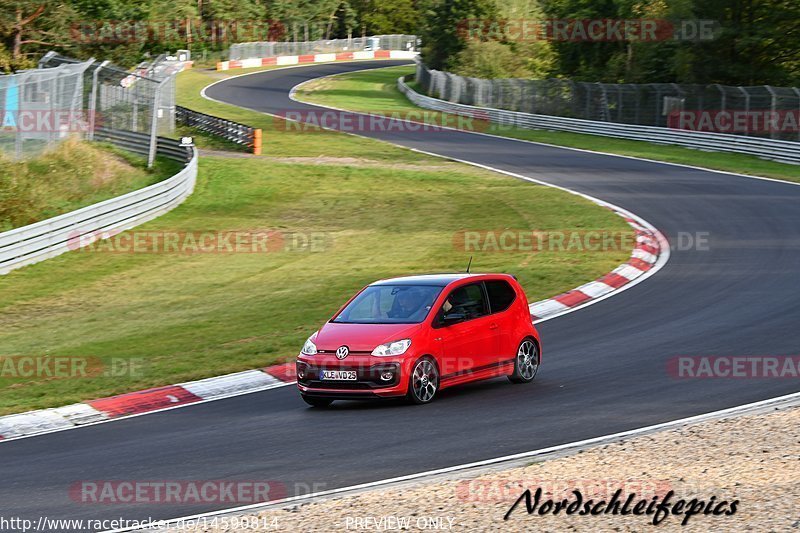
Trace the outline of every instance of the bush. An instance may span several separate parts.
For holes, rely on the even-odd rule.
[[[33,159],[24,161],[12,161],[0,154],[0,232],[58,215],[150,184],[158,180],[159,176],[146,170],[144,160],[121,154],[114,149],[75,140],[67,140]]]
[[[472,41],[456,57],[454,73],[464,76],[480,78],[523,78],[530,77],[531,73],[526,64],[525,58],[515,52],[508,46],[496,41],[490,41],[484,42]]]

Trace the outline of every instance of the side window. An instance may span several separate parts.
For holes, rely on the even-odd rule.
[[[509,308],[517,296],[515,292],[508,282],[501,280],[494,280],[492,281],[486,281],[485,284],[487,291],[492,314],[493,313],[502,312]]]
[[[468,320],[484,316],[488,314],[488,308],[484,293],[479,283],[475,283],[455,289],[448,297],[443,305],[443,315],[459,313],[463,313]]]

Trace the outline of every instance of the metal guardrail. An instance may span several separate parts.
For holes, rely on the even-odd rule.
[[[114,233],[130,229],[170,211],[192,193],[197,178],[198,155],[196,148],[181,146],[178,141],[164,138],[158,138],[158,153],[169,158],[185,162],[184,168],[173,176],[163,181],[136,191],[23,227],[0,233],[0,276],[15,269],[53,257],[90,243],[91,237],[104,233]],[[100,129],[96,137],[147,156],[151,136],[145,133],[124,132]]]
[[[659,127],[616,123],[534,114],[460,104],[431,97],[418,93],[409,87],[402,76],[398,81],[398,88],[413,103],[423,108],[455,114],[484,119],[502,126],[570,132],[681,146],[706,151],[716,151],[745,154],[792,164],[800,164],[800,142],[776,140],[735,135],[681,130]]]
[[[125,130],[118,130],[103,128],[96,128],[94,132],[94,141],[108,142],[128,151],[147,157],[149,154],[150,144],[150,138],[149,134],[129,131]],[[181,146],[179,141],[172,139],[161,137],[157,137],[156,148],[157,155],[179,162],[187,162],[188,147]]]
[[[246,125],[199,112],[180,106],[176,106],[176,122],[206,132],[237,144],[249,147],[255,155],[261,155],[262,129],[254,128]]]

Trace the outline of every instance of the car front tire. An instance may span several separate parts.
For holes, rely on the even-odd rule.
[[[438,369],[435,362],[429,357],[424,357],[417,361],[412,368],[411,374],[409,377],[409,381],[407,397],[413,404],[425,404],[431,402],[438,391],[440,382]]]
[[[527,338],[521,342],[516,355],[514,365],[514,373],[507,377],[513,383],[528,383],[534,380],[538,370],[540,359],[539,350],[536,342],[529,338]]]

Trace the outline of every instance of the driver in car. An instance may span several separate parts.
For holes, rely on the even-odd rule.
[[[423,298],[417,291],[409,290],[398,292],[393,310],[389,313],[389,318],[408,319],[413,322],[422,320],[430,307],[424,305]]]

